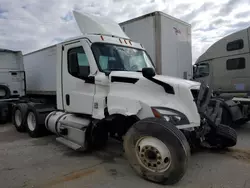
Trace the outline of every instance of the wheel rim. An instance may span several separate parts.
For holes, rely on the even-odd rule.
[[[143,137],[137,141],[135,149],[136,149],[136,155],[141,165],[147,169],[154,172],[161,172],[165,171],[170,167],[171,161],[171,156],[170,151],[166,145],[163,142],[156,138],[152,137]]]
[[[5,97],[6,95],[6,91],[4,90],[0,90],[0,97]]]
[[[15,120],[16,126],[20,127],[22,122],[22,120],[21,111],[17,109],[15,112]]]
[[[30,131],[34,131],[36,126],[36,120],[35,116],[33,112],[29,112],[28,116],[27,117],[27,124]]]

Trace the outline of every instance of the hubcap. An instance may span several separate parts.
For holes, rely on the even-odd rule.
[[[4,90],[0,90],[0,97],[2,97],[6,96],[6,91]]]
[[[161,172],[165,171],[170,167],[171,161],[171,156],[170,152],[168,148],[163,142],[156,138],[152,137],[144,137],[140,139],[139,139],[136,144],[136,155],[141,165],[145,167],[147,169],[154,172]]]
[[[21,111],[17,109],[15,112],[15,120],[16,126],[20,127],[22,122],[22,120]]]
[[[29,112],[28,116],[27,117],[27,123],[29,130],[34,131],[36,126],[36,120],[35,116],[33,112]]]

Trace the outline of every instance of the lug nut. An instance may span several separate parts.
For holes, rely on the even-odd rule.
[[[167,156],[164,160],[164,163],[168,163],[169,162],[169,158]]]

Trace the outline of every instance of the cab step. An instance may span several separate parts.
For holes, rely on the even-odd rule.
[[[57,137],[56,140],[62,144],[63,144],[75,150],[81,150],[83,147],[80,145],[73,142],[62,137]]]

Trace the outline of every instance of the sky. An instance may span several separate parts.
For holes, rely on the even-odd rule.
[[[87,12],[101,16],[107,16],[119,23],[150,12],[156,11],[160,11],[192,24],[192,49],[193,63],[212,44],[223,37],[236,31],[246,28],[250,26],[250,0],[159,0],[71,0],[0,0],[0,48],[5,48],[15,50],[20,50],[26,53],[45,47],[58,43],[68,38],[81,35],[72,15],[72,10],[77,10],[81,12]]]

